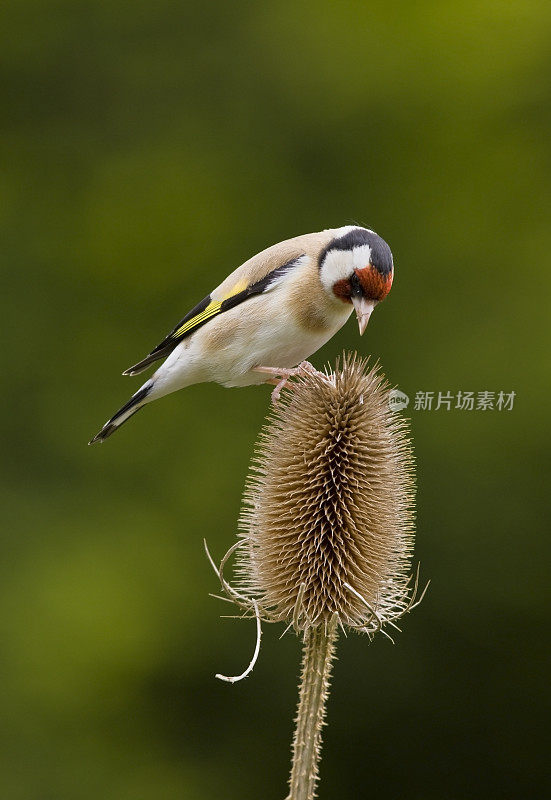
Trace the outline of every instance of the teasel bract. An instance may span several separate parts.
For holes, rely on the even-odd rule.
[[[338,629],[352,629],[372,636],[389,625],[397,629],[396,620],[417,605],[417,578],[410,573],[414,533],[414,463],[407,420],[389,407],[389,386],[378,367],[347,353],[331,372],[304,371],[273,409],[262,432],[246,486],[240,522],[240,538],[223,559],[219,572],[223,590],[236,604],[257,617],[258,635],[261,621],[282,622],[304,637],[304,649],[293,755],[289,800],[307,800],[314,797],[330,672]],[[227,582],[222,571],[228,556],[237,550],[235,587]]]

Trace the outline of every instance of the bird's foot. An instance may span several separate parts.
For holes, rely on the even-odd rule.
[[[273,383],[275,386],[271,393],[271,401],[274,406],[279,402],[282,389],[286,387],[289,379],[291,375],[284,377],[279,381],[276,379],[272,381],[268,381],[269,383]]]
[[[259,366],[254,369],[254,371],[263,373],[271,376],[265,382],[276,386],[271,394],[271,400],[274,405],[278,403],[283,387],[292,388],[287,385],[290,378],[297,376],[304,373],[321,375],[309,361],[304,361],[294,368],[279,368]]]

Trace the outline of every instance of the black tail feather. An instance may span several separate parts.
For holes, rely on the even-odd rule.
[[[164,353],[151,354],[146,357],[142,360],[134,365],[130,367],[121,374],[127,376],[132,376],[136,375],[140,373],[152,364],[158,360],[164,357]]]
[[[102,442],[110,436],[132,416],[143,407],[142,403],[150,392],[153,385],[153,381],[148,381],[142,388],[135,393],[125,405],[121,407],[93,438],[87,443],[91,445],[97,442]],[[124,419],[117,423],[123,416]]]

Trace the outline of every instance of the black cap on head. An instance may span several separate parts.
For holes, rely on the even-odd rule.
[[[382,276],[387,276],[393,271],[393,262],[392,253],[387,243],[378,235],[372,231],[359,227],[353,229],[340,238],[333,240],[326,249],[326,252],[330,250],[352,250],[357,247],[368,245],[371,251],[371,263]]]

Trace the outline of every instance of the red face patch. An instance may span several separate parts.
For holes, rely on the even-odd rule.
[[[380,301],[384,299],[391,289],[393,278],[393,271],[384,276],[374,267],[370,265],[367,267],[354,270],[360,282],[366,298],[373,301]]]
[[[341,279],[334,284],[333,289],[333,293],[342,300],[346,302],[351,302],[350,298],[351,296],[351,287],[349,279]]]

